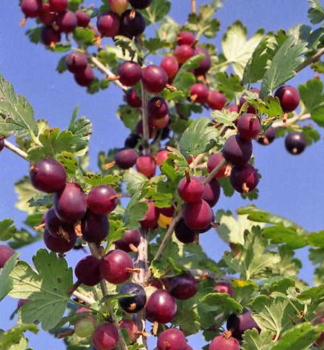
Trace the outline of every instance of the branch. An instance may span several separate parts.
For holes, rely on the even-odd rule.
[[[308,59],[307,59],[294,71],[297,73],[299,72],[308,66],[318,61],[320,58],[324,53],[324,48],[323,48],[318,51],[312,56]]]
[[[22,150],[18,147],[12,144],[12,143],[5,139],[4,142],[4,146],[22,158],[26,160],[27,160],[27,153]]]
[[[74,291],[73,293],[73,297],[74,295],[75,297],[89,305],[91,305],[96,302],[95,301],[93,298],[88,297],[85,295],[77,291]]]
[[[147,155],[150,153],[149,144],[149,127],[148,123],[147,104],[147,95],[146,91],[142,82],[141,83],[142,105],[142,119],[143,133],[142,142],[145,154]]]
[[[135,262],[134,267],[140,269],[139,273],[133,275],[134,282],[144,287],[146,283],[148,275],[148,240],[147,242],[148,231],[142,228],[141,233],[140,243],[138,247],[138,254],[137,259]],[[143,309],[134,317],[139,331],[145,332],[146,324],[146,320],[145,309]],[[137,340],[137,344],[143,345],[147,349],[147,343],[146,339],[143,335],[139,335],[141,336]]]
[[[128,350],[127,345],[124,338],[119,326],[118,322],[116,320],[113,309],[109,301],[106,302],[106,303],[109,315],[115,328],[117,329],[119,337],[119,341],[118,342],[121,350]],[[92,243],[89,243],[89,247],[92,255],[99,259],[101,258],[97,248],[96,244]],[[101,279],[100,284],[103,295],[103,296],[107,296],[108,295],[108,291],[106,283],[104,279]]]
[[[312,118],[310,114],[298,115],[296,114],[294,117],[290,118],[285,122],[284,122],[281,120],[275,121],[272,125],[272,127],[277,128],[285,128],[290,126],[298,121],[304,121]]]
[[[112,71],[103,64],[95,57],[91,55],[90,54],[90,59],[93,64],[101,71],[105,74],[106,74],[108,78],[111,78],[114,83],[123,90],[128,90],[128,88],[121,84],[119,80],[114,80],[117,78],[115,74],[111,72]]]
[[[192,14],[196,14],[196,0],[191,0],[191,12]]]
[[[152,261],[153,262],[159,259],[160,258],[170,239],[174,231],[175,227],[182,217],[183,216],[184,206],[182,206],[180,210],[177,214],[173,219],[169,227],[166,232],[165,236],[157,252]]]

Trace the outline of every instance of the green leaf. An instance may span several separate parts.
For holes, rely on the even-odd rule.
[[[200,330],[200,326],[199,317],[197,313],[193,308],[190,301],[178,301],[177,304],[177,312],[175,317],[172,322],[174,325],[178,325],[181,327],[181,331],[187,336],[198,333]]]
[[[125,126],[125,127],[129,128],[132,132],[136,132],[136,127],[138,123],[141,119],[141,115],[137,108],[131,108],[130,106],[126,105],[120,105],[118,110],[117,111],[117,117],[121,119]]]
[[[123,237],[126,229],[123,225],[122,221],[118,220],[109,219],[109,233],[108,237],[109,243],[108,242],[109,247],[110,245]]]
[[[228,100],[233,100],[235,97],[235,93],[240,92],[242,92],[244,89],[240,79],[239,76],[235,75],[228,76],[228,74],[224,72],[220,72],[216,74],[216,81],[218,88],[219,91],[223,92],[226,96]]]
[[[324,248],[324,231],[320,231],[318,232],[313,232],[309,234],[306,238],[308,244],[311,246],[322,248]]]
[[[35,27],[37,28],[28,29],[26,32],[26,34],[31,42],[35,44],[37,44],[41,42],[41,32],[42,28],[40,27]]]
[[[237,244],[244,245],[244,234],[245,230],[250,230],[255,224],[247,219],[247,215],[239,215],[237,220],[235,219],[230,211],[219,210],[216,214],[216,221],[220,224],[217,230],[219,235],[225,242]]]
[[[71,153],[69,152],[64,151],[59,154],[58,154],[56,158],[58,162],[60,162],[65,168],[67,172],[71,177],[75,177],[76,174],[79,169],[79,166],[77,158]]]
[[[79,9],[80,5],[85,1],[83,0],[69,0],[69,8],[71,11],[75,11]]]
[[[228,63],[232,64],[234,72],[241,78],[243,77],[244,70],[253,53],[255,49],[263,38],[263,31],[257,32],[251,39],[247,40],[247,30],[240,21],[236,21],[233,25],[229,27],[224,35],[222,42],[223,55],[224,55]]]
[[[5,350],[14,350],[13,346],[20,343],[21,339],[23,338],[23,334],[27,331],[33,332],[34,334],[38,334],[38,329],[36,325],[32,324],[21,324],[15,326],[3,333],[0,337],[0,349]]]
[[[291,329],[284,333],[278,341],[274,343],[274,345],[268,350],[294,350],[298,349],[303,350],[308,349],[312,344],[320,335],[320,334],[324,329],[322,325],[316,327],[310,323],[306,322],[301,324],[298,324]]]
[[[42,249],[37,252],[33,259],[37,272],[32,269],[28,264],[22,261],[18,262],[10,275],[13,281],[13,288],[9,295],[15,298],[28,298],[33,299],[21,308],[22,320],[25,323],[33,323],[36,319],[41,323],[44,330],[49,330],[55,327],[63,316],[69,299],[68,290],[73,284],[72,273],[72,269],[68,267],[65,259],[57,256],[54,252],[49,253],[47,250]]]
[[[268,243],[266,239],[262,236],[260,227],[253,226],[251,232],[245,231],[245,241],[239,255],[233,256],[233,253],[225,252],[223,258],[226,264],[235,271],[241,274],[242,277],[246,280],[255,279],[259,279],[268,274],[279,263],[280,259],[279,255],[273,252],[266,251]]]
[[[160,39],[171,43],[175,42],[176,40],[177,35],[180,29],[180,25],[171,18],[171,17],[168,16],[161,20],[158,30],[158,33],[157,33]]]
[[[62,73],[66,71],[67,71],[66,60],[66,56],[64,56],[59,60],[56,70],[58,73]]]
[[[133,230],[139,228],[140,226],[140,220],[143,220],[148,209],[148,204],[144,202],[139,202],[140,198],[141,200],[142,195],[141,193],[137,193],[132,197],[127,206],[126,209],[124,216],[124,226],[128,228],[129,230]]]
[[[308,0],[309,4],[310,4],[310,8],[308,11],[308,16],[310,19],[312,24],[316,24],[322,22],[324,19],[324,9],[320,2],[320,0]]]
[[[320,286],[308,288],[303,291],[299,294],[297,298],[302,301],[311,300],[316,302],[318,299],[323,298],[324,294],[324,285],[322,285]]]
[[[248,330],[244,332],[243,337],[243,343],[241,349],[244,350],[268,350],[269,348],[270,343],[271,345],[273,335],[270,331],[266,330],[262,330],[260,334],[258,330],[255,329],[251,329],[253,330]]]
[[[218,306],[219,306],[222,311],[222,312],[229,313],[233,312],[236,314],[240,314],[244,308],[226,293],[220,293],[214,292],[206,295],[201,299],[200,300],[201,303],[206,303],[207,305]]]
[[[60,132],[61,131],[57,128],[45,130],[39,137],[40,145],[35,146],[28,151],[28,159],[32,162],[36,162],[44,158],[56,158],[56,156],[64,151],[72,153],[74,148],[74,137],[72,132],[64,130]]]
[[[139,191],[143,188],[143,186],[148,180],[146,176],[136,171],[132,168],[131,168],[124,172],[123,181],[127,183],[126,187],[128,192],[132,195]]]
[[[111,175],[113,174],[103,176],[99,174],[86,174],[88,175],[84,176],[84,181],[88,184],[94,187],[102,185],[111,186],[115,187],[120,182],[121,178],[120,176],[116,175]]]
[[[304,104],[303,113],[310,113],[312,118],[319,126],[324,127],[324,101],[323,82],[320,80],[315,78],[308,81],[304,84],[298,86],[301,98],[301,100]]]
[[[215,121],[224,125],[229,126],[234,126],[234,125],[233,121],[237,119],[239,114],[235,112],[231,112],[225,109],[224,109],[221,111],[216,110],[211,113],[211,117],[215,119]]]
[[[263,229],[263,235],[273,243],[276,244],[285,243],[289,248],[294,249],[299,249],[304,247],[307,245],[306,241],[307,237],[302,235],[298,234],[295,228],[289,227],[285,227],[281,225],[277,225],[273,226],[268,226]]]
[[[14,268],[18,258],[19,254],[14,254],[6,263],[2,269],[0,269],[0,301],[2,301],[5,296],[12,290],[13,286],[13,282],[11,277],[10,276],[11,273]]]
[[[260,98],[265,98],[269,94],[271,94],[273,90],[287,82],[289,80],[293,78],[296,74],[295,70],[303,61],[302,55],[307,51],[307,43],[303,42],[296,42],[295,37],[290,36],[286,40],[276,53],[269,68],[265,74],[261,85]]]
[[[144,17],[146,21],[147,25],[158,22],[164,18],[166,16],[167,16],[171,8],[171,4],[170,1],[166,0],[153,0],[151,4],[151,5],[141,12]]]
[[[255,83],[262,79],[268,67],[272,54],[268,46],[269,42],[269,38],[265,37],[260,41],[258,45],[255,49],[245,68],[243,76],[243,84],[250,84]]]
[[[89,140],[92,133],[92,124],[90,120],[83,116],[78,118],[79,110],[77,106],[73,112],[73,113],[68,130],[73,134],[73,153],[77,156],[81,156],[85,155],[88,149]]]
[[[25,176],[24,178],[19,181],[15,183],[14,188],[15,186],[15,191],[18,195],[18,199],[15,206],[20,210],[23,211],[28,212],[26,213],[31,214],[35,213],[36,209],[29,206],[29,200],[37,195],[37,190],[31,185],[29,176]]]
[[[95,33],[93,30],[86,28],[76,28],[73,33],[73,36],[76,41],[88,46],[89,45],[94,45]]]
[[[213,18],[214,14],[215,14],[216,8],[213,4],[208,4],[200,7],[199,10],[199,14],[193,13],[189,15],[188,21],[185,27],[187,31],[188,30],[197,33],[198,40],[202,34],[203,35],[208,38],[214,38],[219,30],[220,28],[220,23],[217,19]]]
[[[167,48],[171,46],[171,45],[168,41],[162,40],[159,38],[151,38],[149,39],[144,41],[144,47],[151,53],[157,53],[155,52],[163,48]]]
[[[0,221],[0,241],[6,241],[12,238],[13,235],[16,231],[16,227],[12,224],[15,222],[11,219],[6,219],[2,221]]]
[[[251,313],[253,318],[262,330],[268,330],[278,335],[282,334],[285,330],[289,329],[292,325],[291,319],[294,319],[296,316],[296,312],[294,308],[289,303],[286,296],[282,297],[270,298],[264,295],[260,295],[251,304],[252,308],[255,312]]]
[[[320,140],[321,137],[319,132],[311,125],[307,126],[305,126],[302,128],[302,132],[304,135],[305,136],[307,145],[309,146],[316,142]]]
[[[181,138],[179,144],[180,150],[183,155],[187,158],[191,156],[196,156],[202,153],[206,152],[215,146],[217,139],[218,135],[218,131],[215,127],[209,126],[210,122],[208,118],[203,117],[193,121],[191,125],[186,129]]]
[[[173,83],[172,83],[174,87],[178,90],[183,90],[188,91],[191,86],[196,82],[196,79],[194,75],[190,72],[189,71],[194,69],[198,67],[201,60],[203,60],[204,56],[205,55],[196,55],[188,60],[182,65],[174,79]]]
[[[278,98],[276,97],[268,96],[261,102],[263,103],[259,103],[257,108],[258,108],[260,112],[269,116],[270,117],[280,117],[283,115],[283,111]]]
[[[34,118],[34,112],[31,106],[27,100],[22,96],[15,93],[13,86],[0,75],[0,135],[5,135],[8,133],[12,133],[19,137],[23,137],[29,135],[33,139],[35,139],[35,135],[37,135],[38,131],[36,120]]]
[[[252,205],[244,207],[242,207],[237,210],[238,215],[248,215],[248,219],[253,221],[266,223],[282,225],[286,227],[298,228],[302,230],[303,229],[293,222],[285,218],[268,212],[264,210],[258,208]]]

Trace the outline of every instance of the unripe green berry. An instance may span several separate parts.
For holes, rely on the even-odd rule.
[[[86,338],[91,337],[95,329],[95,327],[94,323],[91,319],[87,318],[82,318],[76,322],[74,326],[74,330],[76,335],[82,338]]]

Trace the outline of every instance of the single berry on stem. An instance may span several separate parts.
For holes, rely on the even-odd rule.
[[[203,104],[207,102],[209,91],[207,86],[201,83],[194,83],[196,84],[192,85],[189,91],[190,93],[190,98],[191,102]]]
[[[261,130],[261,125],[260,121],[256,115],[251,113],[246,113],[239,117],[237,121],[237,126],[238,132],[240,136],[246,139],[253,139],[257,138]]]
[[[185,223],[190,229],[195,230],[203,230],[209,228],[212,222],[214,217],[213,212],[207,202],[201,199],[199,201],[192,203],[186,203],[184,211],[184,219]]]
[[[91,19],[89,15],[83,11],[81,10],[77,10],[75,13],[75,14],[77,18],[77,26],[83,28],[87,28],[89,26]]]
[[[148,116],[152,118],[159,119],[165,117],[169,112],[169,108],[168,104],[165,99],[159,96],[157,96],[150,99],[147,104],[147,108]]]
[[[165,324],[171,322],[175,316],[177,311],[177,304],[174,297],[169,294],[166,290],[158,290],[152,294],[148,301],[146,305],[146,317],[150,322],[155,323],[155,322]]]
[[[170,294],[173,296],[177,299],[182,300],[186,300],[191,298],[197,293],[198,289],[198,284],[196,279],[190,274],[185,274],[179,275],[172,278],[171,277],[171,281]]]
[[[225,107],[226,103],[226,98],[224,94],[220,92],[216,91],[210,90],[208,94],[207,103],[210,108],[214,110],[221,110]]]
[[[181,31],[183,32],[179,32],[179,33],[177,36],[177,45],[188,45],[192,46],[196,41],[196,37],[193,33],[185,31]]]
[[[126,148],[119,150],[115,155],[115,159],[116,165],[120,168],[125,170],[130,168],[134,166],[138,157],[138,155],[134,149],[130,148]]]
[[[54,194],[54,207],[56,215],[63,221],[68,222],[74,222],[78,220],[82,219],[86,212],[87,206],[87,198],[85,194],[80,186],[74,183],[67,183],[64,188]]]
[[[66,56],[65,60],[67,68],[70,72],[75,73],[81,72],[85,70],[86,69],[88,64],[87,60],[87,56],[85,54],[77,52],[74,52]]]
[[[40,0],[22,0],[21,3],[21,9],[25,16],[31,18],[35,18],[40,14],[42,6],[42,1]]]
[[[298,132],[291,132],[286,136],[285,141],[285,146],[288,152],[293,155],[298,155],[302,153],[305,149],[307,144],[305,136],[302,133]]]
[[[31,166],[29,171],[30,179],[32,184],[37,190],[48,193],[53,193],[58,191],[64,188],[66,181],[67,175],[64,167],[60,163],[53,159],[42,159]]]
[[[177,60],[179,64],[183,64],[184,63],[189,59],[194,56],[195,52],[193,48],[191,46],[187,45],[181,45],[176,48],[173,54],[174,54],[174,56]]]
[[[177,189],[178,189],[178,193],[181,199],[188,203],[196,202],[196,201],[200,200],[204,191],[204,186],[200,180],[199,178],[191,176],[187,172],[188,176],[184,177],[179,183]]]
[[[225,161],[224,157],[223,157],[222,153],[218,152],[214,153],[209,157],[207,164],[207,168],[209,173],[213,171],[218,165]],[[221,167],[221,168],[217,173],[215,176],[216,179],[219,179],[228,176],[228,167],[229,166],[225,165]]]
[[[186,225],[183,219],[181,219],[175,228],[175,234],[177,239],[181,242],[185,244],[193,243],[195,240],[196,233]]]
[[[243,139],[240,135],[231,135],[226,141],[223,148],[223,156],[226,161],[234,165],[243,165],[248,162],[252,155],[252,144],[251,140],[247,139]]]
[[[159,212],[158,208],[154,205],[154,203],[150,201],[146,201],[148,208],[147,212],[144,215],[144,219],[140,221],[142,228],[151,229],[153,229],[157,227],[159,216]]]
[[[119,81],[125,86],[130,87],[135,85],[141,80],[142,74],[141,66],[137,63],[129,61],[123,63],[119,66],[118,71],[117,73],[119,77]]]
[[[0,268],[3,268],[5,264],[10,258],[11,256],[15,254],[15,252],[11,247],[4,245],[0,245]]]
[[[144,18],[140,12],[136,11],[135,12],[135,16],[132,10],[127,10],[122,14],[121,19],[121,23],[119,29],[119,34],[123,35],[130,38],[136,37],[142,34],[145,30],[146,24]]]
[[[116,192],[112,187],[104,185],[94,187],[88,194],[87,202],[88,206],[93,213],[97,214],[106,215],[112,212],[116,207],[118,203],[118,196]]]
[[[128,6],[129,2],[128,0],[109,0],[108,3],[109,3],[109,7],[111,10],[119,15],[120,15],[125,12]]]
[[[59,31],[57,30],[56,30],[50,26],[44,26],[41,30],[41,39],[42,43],[46,46],[52,47],[56,45],[55,44],[60,42],[61,40],[61,35]]]
[[[119,292],[119,295],[134,295],[132,296],[128,296],[122,297],[118,299],[119,306],[127,313],[133,314],[138,312],[142,310],[146,304],[146,300],[147,300],[145,291],[143,287],[137,284],[133,283],[128,283],[123,285]]]
[[[137,158],[136,163],[136,168],[138,172],[148,177],[149,178],[154,176],[155,174],[156,168],[156,164],[153,157],[149,156],[141,156]]]
[[[44,237],[43,235],[44,242],[47,248],[52,251],[58,253],[63,254],[71,250],[74,246],[76,242],[77,238],[76,234],[69,236],[69,240],[66,239],[62,237],[63,238],[57,238],[50,234],[48,230],[46,228],[44,231]]]
[[[195,75],[198,76],[204,75],[208,72],[211,67],[211,58],[208,52],[205,48],[201,47],[196,47],[194,53],[195,57],[197,55],[204,55],[204,58],[200,61],[198,62],[198,66],[194,71]]]
[[[67,10],[68,6],[68,0],[49,0],[50,8],[51,6],[52,11],[57,12],[59,13],[64,11]]]
[[[275,128],[271,127],[269,127],[264,133],[264,134],[257,139],[257,142],[262,145],[268,145],[272,143],[275,140],[276,136]]]
[[[300,96],[298,90],[291,86],[286,85],[288,86],[283,86],[279,87],[275,93],[275,97],[279,99],[282,109],[285,113],[289,113],[294,111],[298,106],[300,102]]]
[[[109,11],[99,16],[97,22],[97,26],[98,30],[102,37],[113,37],[119,34],[120,19],[119,16],[115,13],[111,11]]]
[[[61,13],[57,16],[56,23],[58,27],[60,32],[65,33],[70,33],[74,31],[77,26],[77,18],[74,12],[70,11],[66,11]]]
[[[220,186],[217,180],[216,179],[212,179],[209,183],[204,186],[204,190],[201,198],[207,202],[210,206],[210,207],[214,207],[217,203],[219,199],[220,195]],[[203,176],[204,177],[200,177],[200,181],[202,181],[203,182],[206,178]]]
[[[81,221],[81,230],[83,238],[86,242],[91,243],[96,243],[98,244],[106,238],[108,234],[109,230],[109,223],[107,215],[101,215],[93,213],[89,208]]]
[[[233,166],[230,177],[230,182],[232,186],[237,192],[241,193],[246,194],[252,191],[257,187],[259,180],[258,174],[255,168],[249,164],[235,166]]]
[[[179,330],[174,328],[171,328],[164,331],[158,336],[157,347],[158,350],[185,350],[187,345],[185,336],[183,332]]]
[[[129,337],[129,340],[133,343],[137,340],[139,335],[138,332],[138,328],[135,322],[129,319],[124,319],[119,323],[119,327],[126,330]]]
[[[164,69],[167,74],[169,79],[171,79],[175,77],[179,69],[179,64],[177,59],[173,56],[165,56],[162,60],[160,64],[160,67]]]
[[[96,349],[97,350],[114,350],[118,342],[119,338],[118,332],[114,325],[110,323],[106,322],[98,326],[95,330],[92,337],[92,341]]]
[[[219,293],[226,293],[230,295],[232,297],[234,293],[231,285],[229,282],[218,282],[214,288],[214,290],[218,292]]]
[[[80,260],[77,264],[75,268],[75,274],[79,282],[87,286],[93,286],[97,285],[100,281],[101,280],[100,269],[100,260],[95,257],[91,255],[89,255]]]
[[[105,279],[110,283],[115,284],[120,284],[126,282],[131,276],[133,271],[132,271],[134,267],[133,262],[130,256],[125,252],[121,250],[116,249],[116,250],[111,251],[100,260],[100,268],[101,276]]]
[[[126,230],[123,237],[117,241],[114,242],[116,247],[116,249],[118,249],[122,250],[126,252],[132,252],[130,251],[137,252],[137,247],[139,246],[140,242],[140,231],[137,229],[134,230]]]
[[[95,78],[95,76],[92,68],[88,65],[83,71],[80,71],[74,74],[74,78],[77,84],[83,87],[88,87],[91,85]]]
[[[148,92],[153,93],[160,93],[166,86],[168,82],[168,77],[166,72],[161,67],[153,65],[147,67],[142,70],[142,80],[144,87]]]

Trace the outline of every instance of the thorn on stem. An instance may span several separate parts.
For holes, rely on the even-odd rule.
[[[155,321],[153,325],[153,335],[157,336],[155,335],[157,335],[159,323]]]
[[[108,170],[112,167],[115,166],[116,162],[114,161],[107,163],[102,166],[104,170]]]

